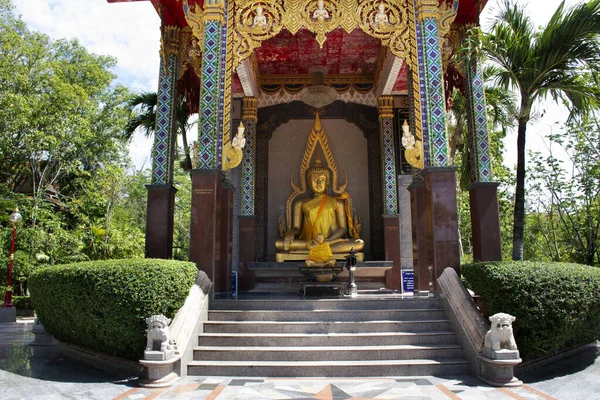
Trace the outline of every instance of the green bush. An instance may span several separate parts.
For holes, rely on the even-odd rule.
[[[552,355],[571,347],[592,342],[600,337],[600,269],[583,265],[545,262],[492,262],[463,265],[461,269],[465,283],[471,289],[485,302],[485,308],[490,315],[500,312],[505,312],[515,316],[514,331],[516,341],[524,361],[528,361]]]
[[[12,299],[14,307],[18,310],[33,310],[34,308],[30,296],[13,296]]]
[[[62,341],[94,350],[135,360],[142,358],[145,345],[146,317],[155,314],[163,314],[171,318],[183,304],[198,272],[194,263],[180,261],[149,259],[127,259],[85,262],[41,268],[32,274],[29,282],[31,295],[38,317],[47,331]]]

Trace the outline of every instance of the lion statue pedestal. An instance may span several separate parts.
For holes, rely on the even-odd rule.
[[[140,360],[140,364],[146,368],[148,372],[148,377],[140,382],[140,386],[145,387],[154,388],[169,387],[179,380],[179,376],[175,372],[175,368],[181,357],[176,354],[176,343],[171,337],[169,324],[172,321],[163,315],[153,315],[145,320],[148,325],[147,338],[147,345],[144,354],[144,359]]]
[[[513,334],[512,323],[517,319],[513,316],[505,313],[498,313],[489,317],[491,324],[490,330],[485,335],[483,352],[479,355],[480,365],[480,379],[493,386],[504,387],[522,386],[523,382],[514,377],[514,367],[522,362]]]

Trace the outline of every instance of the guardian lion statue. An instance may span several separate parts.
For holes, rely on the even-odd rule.
[[[517,346],[513,334],[512,323],[517,319],[513,316],[505,313],[498,313],[489,317],[491,324],[490,330],[486,333],[484,341],[484,348],[497,351],[502,349],[517,350]]]
[[[146,319],[146,323],[148,324],[147,339],[146,351],[155,351],[166,352],[170,350],[175,350],[175,342],[171,337],[169,325],[171,320],[163,315],[154,315]]]

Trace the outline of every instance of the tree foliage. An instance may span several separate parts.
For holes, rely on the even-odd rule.
[[[555,261],[569,261],[596,266],[600,265],[600,157],[598,157],[600,138],[600,122],[597,113],[570,120],[560,132],[550,137],[550,154],[544,157],[538,152],[533,153],[531,193],[535,195],[537,201],[532,203],[530,212],[531,228],[528,232],[532,242],[535,246],[532,252],[538,251],[539,258],[546,258]],[[558,154],[568,156],[560,159]]]
[[[139,174],[128,175],[127,142],[122,133],[129,117],[126,101],[132,96],[125,87],[113,83],[115,76],[111,71],[116,62],[112,57],[89,53],[77,40],[53,40],[43,34],[31,31],[15,13],[14,7],[9,0],[0,0],[0,161],[0,237],[2,248],[0,261],[9,256],[11,228],[7,219],[9,213],[18,205],[24,221],[18,228],[15,274],[17,282],[23,282],[33,269],[41,265],[114,257],[138,257],[143,255],[143,224]],[[25,292],[27,288],[21,284],[17,291]],[[128,208],[133,201],[136,207]],[[3,272],[0,279],[7,279]]]
[[[518,260],[523,259],[523,236],[525,221],[525,149],[527,125],[531,118],[534,103],[549,96],[555,100],[562,99],[569,103],[575,113],[583,113],[597,106],[600,100],[600,90],[597,85],[588,85],[581,77],[582,73],[589,70],[600,61],[600,0],[591,0],[566,9],[563,1],[553,15],[547,25],[537,30],[525,12],[525,7],[510,0],[505,0],[493,22],[493,26],[490,32],[473,35],[469,45],[470,49],[484,56],[497,67],[495,78],[501,87],[515,89],[520,96],[520,108],[517,120],[518,124],[517,150],[518,154],[514,210],[513,245],[513,259]]]

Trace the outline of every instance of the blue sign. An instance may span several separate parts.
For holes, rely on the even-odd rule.
[[[414,292],[414,272],[411,270],[403,270],[402,273],[402,288],[403,292]]]

